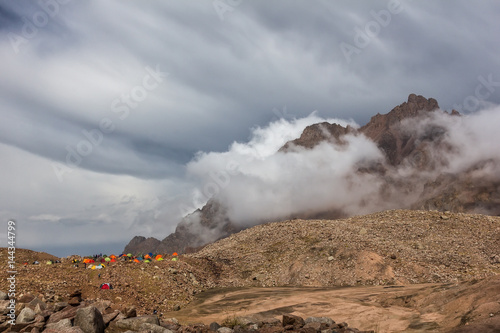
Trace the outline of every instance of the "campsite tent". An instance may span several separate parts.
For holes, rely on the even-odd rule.
[[[103,283],[102,285],[101,283],[100,289],[113,289],[113,286],[109,283]]]
[[[106,261],[104,262],[110,262],[111,260],[111,258],[110,257],[106,257],[104,260]]]

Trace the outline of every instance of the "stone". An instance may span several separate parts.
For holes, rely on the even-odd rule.
[[[104,321],[102,315],[96,307],[92,306],[81,308],[76,311],[76,315],[74,321],[74,325],[80,327],[84,333],[103,333],[105,328]]]
[[[140,327],[141,330],[147,330],[148,332],[149,333],[173,333],[173,331],[158,325],[147,323],[143,323]]]
[[[39,311],[42,311],[46,309],[47,307],[46,303],[41,300],[37,297],[35,297],[32,301],[27,304],[28,307],[36,311],[37,306],[39,307]]]
[[[0,301],[8,300],[9,298],[8,299],[8,294],[2,291],[0,291]]]
[[[104,313],[103,318],[104,324],[107,325],[116,318],[120,313],[120,311],[116,310],[111,313],[105,314]]]
[[[48,324],[57,322],[63,319],[68,318],[73,319],[76,315],[76,313],[79,308],[77,307],[68,306],[62,310],[51,315],[48,320],[47,323]]]
[[[328,259],[328,261],[333,261],[334,259],[334,257],[333,256],[329,256]]]
[[[31,293],[27,293],[22,295],[17,299],[17,303],[28,303],[32,301],[35,297]]]
[[[72,306],[76,306],[80,305],[81,299],[80,299],[77,297],[72,297],[68,302],[68,304]]]
[[[72,327],[72,323],[71,319],[67,318],[60,320],[59,322],[53,323],[46,325],[46,329],[52,329],[56,330],[61,329],[68,328]]]
[[[309,317],[305,319],[305,322],[306,324],[311,323],[321,323],[325,324],[329,326],[332,326],[336,323],[331,318],[325,317]]]
[[[322,325],[320,322],[308,322],[310,323],[306,323],[303,328],[304,329],[312,328],[314,331],[315,332],[317,331],[321,331]],[[324,328],[326,328],[325,326]]]
[[[221,326],[216,322],[211,322],[209,326],[210,330],[215,331],[217,331]]]
[[[279,326],[265,326],[259,329],[259,333],[280,333],[284,332],[284,328]]]
[[[123,312],[123,313],[127,319],[128,318],[136,317],[137,315],[136,307],[134,306],[129,306],[131,307],[126,307]]]
[[[17,318],[16,323],[28,323],[34,321],[36,314],[34,313],[36,312],[31,309],[26,307],[22,310]]]
[[[0,314],[6,314],[10,311],[9,310],[8,306],[10,305],[10,301],[8,300],[0,300]]]
[[[102,315],[103,314],[109,309],[111,305],[111,301],[107,300],[103,300],[96,302],[91,305],[95,307],[100,311]]]
[[[121,329],[123,330],[126,329],[135,331],[140,330],[142,324],[147,323],[159,326],[160,322],[157,316],[140,316],[138,317],[128,318],[112,322],[110,325],[110,327]]]
[[[270,317],[272,318],[266,318],[259,322],[259,325],[260,327],[265,326],[277,326],[282,324],[282,322],[278,319],[274,318]]]
[[[60,311],[65,308],[69,305],[67,302],[57,302],[59,303],[55,303],[54,308],[54,312],[56,312]]]
[[[305,322],[303,318],[301,317],[289,314],[284,314],[283,316],[282,323],[283,327],[290,325],[291,325],[295,328],[294,329],[303,327],[305,324]]]
[[[221,327],[215,332],[220,333],[233,333],[233,329],[226,327]]]
[[[85,333],[80,327],[74,326],[74,327],[59,329],[47,329],[42,332],[44,333]]]

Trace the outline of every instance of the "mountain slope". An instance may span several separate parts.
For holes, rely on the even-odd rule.
[[[320,208],[310,208],[282,214],[279,219],[304,218],[338,218],[380,210],[401,208],[422,209],[432,209],[500,215],[500,162],[493,158],[486,158],[461,169],[452,168],[450,160],[461,155],[461,142],[453,141],[453,125],[465,120],[454,110],[450,113],[440,110],[436,99],[410,94],[407,101],[397,106],[386,114],[373,116],[370,122],[358,129],[349,126],[345,127],[337,124],[319,123],[306,127],[299,138],[289,141],[276,152],[276,156],[283,154],[293,154],[307,157],[307,153],[328,145],[339,151],[348,150],[354,139],[363,138],[374,143],[382,158],[362,158],[343,177],[348,190],[354,187],[353,194],[345,193],[346,197],[351,196],[350,202],[339,204],[334,200]],[[157,240],[147,246],[137,243],[137,239],[126,247],[127,252],[142,252],[147,248],[154,252],[187,252],[238,231],[247,226],[267,222],[260,219],[243,224],[231,220],[228,213],[230,209],[220,197],[214,197],[202,208],[182,220],[174,233],[161,241]],[[370,191],[363,189],[364,184],[370,184]],[[333,167],[337,161],[331,161]]]

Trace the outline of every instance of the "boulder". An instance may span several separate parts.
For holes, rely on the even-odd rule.
[[[80,327],[84,333],[103,333],[105,329],[104,321],[102,315],[97,308],[93,306],[81,308],[76,311],[76,315],[74,321],[74,325]]]
[[[73,319],[76,315],[76,313],[79,308],[77,307],[68,306],[62,310],[58,312],[53,313],[49,318],[47,322],[47,324],[54,323],[67,318]]]
[[[35,311],[27,307],[20,312],[20,313],[16,320],[16,323],[28,323],[34,321],[36,316]]]
[[[146,323],[160,326],[159,320],[157,316],[140,316],[138,317],[128,318],[112,322],[109,327],[111,332],[119,332],[125,330],[129,330],[136,331],[140,330],[142,325]]]
[[[59,329],[47,329],[42,332],[44,333],[85,333],[80,327],[74,326],[74,327]]]
[[[46,309],[47,307],[46,303],[41,300],[37,297],[35,297],[32,301],[27,304],[27,307],[31,308],[31,309],[36,311],[37,305],[39,308],[39,310],[40,312]]]
[[[143,323],[140,327],[141,330],[145,330],[149,332],[147,333],[173,333],[173,331],[158,325],[147,323]]]
[[[31,293],[27,293],[22,295],[17,299],[17,303],[28,303],[32,301],[35,297]]]
[[[104,324],[107,325],[119,315],[121,313],[117,310],[116,310],[112,312],[107,314],[104,314],[103,317]]]
[[[305,322],[306,324],[315,322],[325,324],[328,326],[332,326],[336,323],[331,318],[325,317],[309,317],[305,319]]]
[[[218,328],[216,332],[219,333],[233,333],[233,329],[226,327],[221,327],[219,328]]]
[[[313,329],[315,333],[323,330],[327,328],[325,324],[324,323],[322,328],[322,323],[318,322],[309,322],[304,325],[303,329]]]
[[[72,323],[71,319],[67,318],[61,320],[56,323],[53,323],[46,325],[46,329],[51,329],[56,330],[58,331],[63,329],[72,327]]]
[[[217,322],[213,322],[211,323],[210,323],[209,327],[211,331],[216,331],[221,327]]]
[[[68,304],[72,306],[76,306],[80,305],[81,299],[77,297],[71,297],[73,298],[69,299]]]
[[[8,306],[10,305],[10,301],[8,300],[0,300],[0,315],[9,313],[9,309]]]
[[[289,326],[289,325],[293,326],[294,330],[303,327],[305,324],[305,322],[303,318],[301,317],[289,314],[284,314],[286,315],[283,315],[282,323],[283,327]]]
[[[54,308],[54,312],[56,312],[60,311],[65,308],[69,305],[67,302],[57,302],[59,303],[55,303]]]
[[[8,299],[8,294],[2,291],[0,291],[0,301],[8,300],[9,298]]]

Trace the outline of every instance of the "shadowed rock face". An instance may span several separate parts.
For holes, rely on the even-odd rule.
[[[124,249],[124,253],[149,253],[151,249],[155,249],[159,246],[161,242],[157,239],[153,237],[148,238],[141,236],[135,236]]]
[[[307,126],[304,130],[300,138],[294,140],[286,143],[279,151],[283,152],[287,152],[294,149],[296,147],[301,147],[311,149],[319,143],[325,141],[340,145],[345,144],[343,137],[347,134],[353,134],[357,131],[350,126],[344,127],[337,124],[331,124],[327,122]]]
[[[477,171],[486,168],[488,163],[496,165],[496,161],[485,161],[459,174],[439,174],[432,178],[421,176],[446,165],[447,161],[439,158],[440,153],[452,151],[454,147],[444,139],[447,133],[447,129],[428,121],[418,132],[409,128],[408,122],[428,119],[437,114],[447,117],[461,116],[454,109],[450,114],[440,110],[436,99],[410,94],[407,101],[397,106],[386,114],[378,114],[372,117],[370,122],[358,129],[325,122],[306,127],[300,137],[285,144],[278,152],[282,153],[295,152],[311,149],[323,142],[339,146],[347,145],[346,136],[354,136],[363,135],[374,142],[383,154],[385,161],[356,165],[353,175],[368,174],[376,176],[384,185],[381,187],[378,200],[393,202],[391,208],[432,209],[500,215],[500,178]],[[209,243],[242,230],[227,218],[226,209],[213,198],[204,207],[185,217],[177,226],[176,231],[161,241],[153,238],[136,237],[126,246],[125,251],[134,253],[157,252],[191,252]],[[348,215],[333,204],[331,208],[323,211],[308,210],[298,214],[283,217],[283,219],[300,218],[306,219],[317,218],[339,218]],[[411,202],[399,203],[400,193],[414,193]],[[406,170],[407,176],[396,176],[398,168]]]

